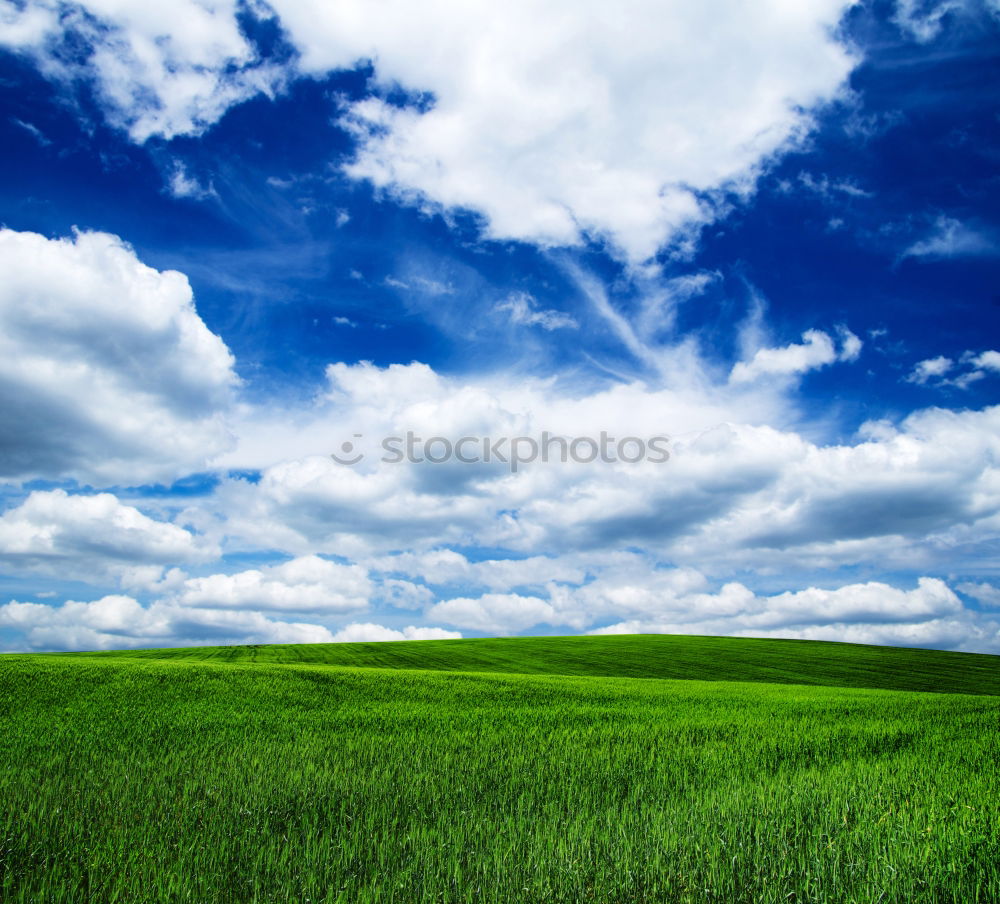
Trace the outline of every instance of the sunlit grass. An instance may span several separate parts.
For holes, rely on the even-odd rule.
[[[436,641],[207,647],[107,653],[97,655],[149,659],[206,659],[219,662],[302,663],[382,668],[591,676],[749,681],[847,687],[865,687],[1000,695],[1000,657],[918,649],[810,641],[667,635],[496,638]]]
[[[323,666],[75,657],[0,657],[0,901],[614,902],[990,902],[1000,899],[1000,698],[761,684],[400,671]]]

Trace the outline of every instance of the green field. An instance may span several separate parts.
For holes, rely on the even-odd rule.
[[[226,648],[96,655],[0,656],[0,902],[21,902],[688,902],[1000,902],[1000,661],[995,657],[803,642],[633,636]]]
[[[96,654],[103,656],[154,659],[329,665],[377,668],[588,676],[744,681],[1000,695],[1000,657],[916,649],[809,641],[666,635],[627,635],[477,639],[434,641],[211,647]]]

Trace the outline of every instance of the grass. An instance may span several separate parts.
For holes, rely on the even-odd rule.
[[[380,668],[561,675],[744,681],[1000,695],[1000,657],[929,650],[811,641],[668,635],[629,635],[476,639],[436,641],[208,647],[98,654],[118,658],[209,660],[219,662],[290,663]]]
[[[647,651],[661,669],[696,660],[694,639],[645,638],[608,638],[606,647],[561,640],[350,645],[312,648],[315,657],[383,658],[378,669],[304,661],[311,648],[269,647],[110,656],[0,656],[0,901],[11,902],[591,902],[997,902],[1000,896],[1000,698],[975,692],[974,675],[995,690],[996,658],[921,655],[918,682],[958,683],[962,694],[760,683],[775,647],[731,640],[725,662],[701,662],[698,669],[731,676],[743,656],[759,683],[498,673],[497,661],[527,661],[601,670],[616,667],[611,650]],[[784,680],[813,658],[847,681],[845,646],[784,646],[797,655]],[[448,649],[466,666],[481,655],[493,672],[442,671]],[[854,678],[873,682],[873,661],[861,657]],[[426,654],[430,670],[413,670]]]

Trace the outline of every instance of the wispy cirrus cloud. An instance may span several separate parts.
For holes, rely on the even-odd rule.
[[[930,260],[963,257],[993,256],[1000,253],[1000,246],[992,235],[954,218],[941,215],[936,219],[928,232],[921,238],[909,245],[901,254],[901,258],[914,258]]]
[[[540,308],[537,302],[531,295],[522,292],[512,294],[494,307],[494,311],[506,315],[510,322],[516,325],[527,326],[537,326],[544,330],[549,331],[561,329],[578,329],[578,323],[573,317],[563,312]]]

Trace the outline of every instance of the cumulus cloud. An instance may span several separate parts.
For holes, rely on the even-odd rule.
[[[101,485],[171,480],[204,466],[206,459],[225,450],[232,440],[221,419],[236,383],[232,357],[221,339],[209,331],[196,312],[188,279],[175,271],[157,271],[141,263],[130,248],[113,235],[81,232],[71,239],[49,239],[33,233],[1,229],[0,234],[0,268],[4,273],[0,298],[0,478],[72,478]]]
[[[916,412],[900,422],[869,422],[853,439],[831,442],[774,424],[789,412],[768,390],[726,385],[718,389],[665,390],[634,383],[592,393],[566,392],[553,383],[496,383],[441,376],[423,365],[380,367],[362,365],[333,367],[330,405],[313,410],[316,426],[293,434],[299,443],[281,463],[263,467],[259,481],[225,480],[211,503],[225,517],[225,531],[239,542],[301,555],[316,552],[350,556],[390,575],[454,587],[451,596],[468,597],[465,585],[479,580],[485,590],[538,596],[538,577],[548,569],[587,571],[585,558],[554,565],[550,558],[642,549],[674,564],[719,574],[739,569],[833,569],[863,562],[909,570],[938,568],[957,543],[969,554],[985,549],[999,522],[1000,408],[952,412],[936,409]],[[528,463],[514,473],[505,463],[384,463],[380,439],[410,431],[419,437],[540,436],[546,430],[561,437],[670,435],[670,459],[665,462]],[[280,433],[265,422],[258,425],[261,447],[249,445],[231,461],[235,467],[282,457],[284,449],[268,448],[264,440]],[[511,562],[472,563],[440,547],[505,549]],[[364,457],[354,468],[336,463],[330,456],[352,432]],[[505,584],[504,572],[524,574],[521,584]]]
[[[995,431],[1000,419],[1000,407],[976,412],[953,412],[936,409],[914,412],[898,426],[872,425],[868,440],[854,444],[817,447],[810,443],[772,447],[783,459],[773,483],[763,486],[696,530],[681,546],[692,556],[698,543],[723,550],[728,544],[739,559],[741,549],[750,550],[764,562],[769,550],[797,550],[801,554],[814,554],[822,549],[835,558],[863,555],[864,544],[851,547],[851,541],[884,539],[892,544],[870,546],[884,568],[891,555],[921,547],[927,550],[939,542],[946,548],[948,535],[985,540],[1000,509],[1000,497],[992,490],[1000,461],[1000,446]]]
[[[734,383],[750,382],[765,375],[787,376],[801,374],[834,362],[837,358],[833,342],[827,333],[817,330],[808,330],[802,336],[803,344],[792,344],[779,348],[763,348],[758,350],[750,361],[743,361],[735,363],[730,376],[730,381]]]
[[[766,636],[946,647],[986,652],[1000,652],[1000,622],[991,612],[966,609],[948,585],[938,578],[920,577],[909,590],[880,581],[762,594],[732,580],[712,591],[710,580],[692,568],[659,568],[647,557],[631,553],[603,563],[579,585],[550,581],[540,594],[495,593],[453,598],[425,607],[426,620],[492,635],[511,635],[543,625],[596,633],[677,633],[740,636]],[[0,607],[0,625],[30,649],[99,649],[221,643],[357,642],[459,638],[462,633],[446,628],[410,625],[400,630],[369,622],[353,622],[335,631],[322,624],[274,620],[258,610],[180,606],[175,599],[161,599],[145,607],[129,596],[108,596],[89,603],[70,601],[58,606],[14,601]],[[959,589],[995,610],[999,592],[991,585],[962,584]]]
[[[400,609],[419,609],[433,602],[433,593],[427,586],[409,581],[392,578],[384,578],[379,581],[375,591],[375,597],[378,602]]]
[[[767,629],[757,628],[733,631],[730,636],[765,637],[895,646],[924,647],[996,654],[1000,649],[1000,623],[979,617],[973,613],[965,613],[962,617],[934,619],[912,624],[839,623],[812,627]],[[684,631],[688,633],[715,636],[725,635],[727,626],[704,626],[695,630],[689,625],[658,623],[624,622],[592,633],[624,634],[635,633],[675,633]]]
[[[19,505],[0,515],[0,561],[5,571],[17,573],[37,573],[60,578],[72,578],[90,581],[113,580],[125,585],[151,583],[159,580],[166,566],[209,561],[219,555],[219,548],[179,526],[150,518],[133,507],[122,504],[113,494],[71,495],[58,488],[51,491],[34,491]]]
[[[58,29],[58,16],[55,6],[40,4],[17,4],[11,0],[1,0],[0,5],[0,44],[15,50],[39,48],[51,33]]]
[[[756,593],[739,582],[728,582],[712,592],[705,577],[692,569],[661,569],[635,556],[626,569],[623,561],[602,571],[596,578],[578,586],[550,583],[544,595],[527,597],[516,594],[491,594],[447,600],[432,606],[427,615],[442,622],[489,634],[512,634],[542,626],[588,629],[591,634],[654,633],[783,637],[951,647],[988,652],[1000,652],[1000,624],[995,617],[965,608],[950,587],[939,578],[921,577],[910,590],[877,581],[826,588],[813,587],[769,595]]]
[[[205,645],[355,642],[406,640],[436,640],[462,638],[461,632],[435,627],[408,626],[399,630],[372,623],[351,623],[335,632],[323,624],[275,619],[256,609],[179,605],[175,600],[163,599],[144,606],[131,596],[109,595],[90,602],[68,601],[59,605],[12,601],[0,606],[0,628],[14,635],[16,649],[47,650],[93,650]]]
[[[303,68],[321,71],[361,57],[374,60],[379,79],[432,95],[429,108],[399,107],[373,97],[351,105],[346,116],[362,146],[348,172],[414,201],[445,209],[472,209],[482,214],[487,236],[553,245],[575,245],[587,236],[607,239],[632,261],[644,260],[684,227],[712,218],[710,208],[698,194],[723,188],[748,192],[760,165],[809,129],[807,109],[835,96],[854,62],[832,33],[848,4],[829,0],[804,7],[768,2],[743,11],[730,5],[635,2],[611,7],[595,3],[510,3],[485,7],[442,2],[419,7],[397,2],[374,17],[359,3],[328,5],[292,0],[276,6],[303,54]]]
[[[860,357],[862,341],[844,326],[810,330],[784,347],[748,327],[738,364],[706,360],[693,341],[662,345],[680,303],[704,290],[718,275],[702,272],[667,282],[634,267],[635,282],[657,287],[623,315],[599,283],[565,263],[595,318],[634,355],[651,382],[626,378],[607,389],[553,379],[446,378],[425,365],[331,365],[328,390],[314,405],[292,410],[232,409],[233,361],[224,344],[199,320],[184,276],[149,269],[116,237],[86,233],[64,241],[2,229],[0,312],[0,477],[74,479],[102,485],[167,480],[203,466],[260,468],[260,481],[230,479],[183,514],[203,535],[154,519],[112,497],[38,492],[0,518],[0,547],[10,570],[107,580],[160,598],[147,606],[126,595],[53,607],[11,602],[0,617],[38,646],[142,645],[258,638],[337,640],[458,636],[441,628],[277,621],[266,613],[312,613],[317,621],[383,604],[465,630],[504,634],[546,626],[665,629],[896,638],[903,642],[992,644],[988,619],[968,612],[942,581],[926,577],[909,589],[858,580],[825,590],[811,574],[782,595],[755,592],[751,578],[783,570],[890,568],[931,575],[943,555],[988,549],[1000,526],[998,410],[916,413],[900,423],[872,423],[847,440],[821,421],[806,424],[790,393],[802,374]],[[51,78],[91,78],[109,120],[138,142],[200,132],[257,91],[274,92],[291,77],[371,63],[374,96],[342,101],[338,116],[358,142],[346,172],[427,211],[472,210],[487,237],[569,246],[601,240],[634,265],[667,248],[678,256],[734,197],[749,197],[759,173],[811,129],[810,110],[837,95],[856,60],[834,31],[849,0],[796,4],[767,0],[752,8],[632,0],[616,7],[594,3],[413,4],[274,0],[275,14],[301,56],[279,66],[261,58],[237,22],[238,15],[270,16],[261,4],[190,0],[162,9],[127,0],[0,2],[0,43],[34,57]],[[672,436],[669,463],[533,464],[514,474],[504,464],[383,464],[378,439],[411,430],[422,436]],[[916,259],[994,254],[997,242],[974,225],[941,215],[902,255]],[[962,386],[1000,369],[1000,353],[989,351],[918,363],[912,382]],[[295,556],[277,565],[191,577],[166,565],[203,563],[227,543]],[[544,331],[577,328],[583,321],[517,293],[492,307],[495,317]],[[436,303],[461,291],[450,277],[402,269],[384,283]],[[946,8],[900,3],[899,21],[915,33],[938,29]],[[865,195],[855,183],[803,173],[799,186],[826,199]],[[166,187],[177,197],[205,198],[212,190],[177,162]],[[352,469],[329,458],[352,436],[365,457]],[[231,451],[223,416],[233,416],[241,442]],[[989,598],[988,585],[961,584],[975,600]],[[478,562],[468,548],[503,550]]]
[[[992,350],[988,350],[976,355],[972,356],[969,363],[976,368],[985,369],[1000,373],[1000,351]]]
[[[603,562],[605,555],[567,556],[556,557],[536,556],[472,561],[463,554],[452,549],[439,548],[420,552],[408,552],[368,559],[368,564],[373,569],[419,577],[428,583],[438,586],[451,586],[480,587],[493,590],[507,590],[526,587],[541,587],[552,581],[583,583],[589,569]]]
[[[686,597],[661,598],[659,615],[618,622],[590,631],[595,634],[640,633],[673,633],[794,638],[903,645],[956,647],[983,652],[1000,652],[1000,622],[964,608],[954,593],[941,579],[922,577],[912,590],[903,590],[881,581],[847,585],[832,589],[811,588],[769,596],[756,595],[739,583],[725,585],[718,594],[697,594]]]
[[[992,349],[979,353],[968,351],[962,354],[957,362],[945,356],[938,356],[918,362],[905,381],[923,385],[929,384],[939,387],[950,387],[965,389],[992,374],[1000,372],[1000,353]]]
[[[238,27],[237,14],[242,10],[262,14],[264,7],[259,4],[244,5],[234,0],[175,0],[169,4],[152,4],[126,0],[89,0],[79,3],[38,0],[19,6],[5,0],[0,5],[0,44],[34,57],[44,73],[55,79],[91,78],[111,124],[127,130],[134,141],[195,133],[216,122],[228,108],[259,93],[272,94],[284,84],[288,74],[282,67],[263,61]]]
[[[736,384],[752,382],[765,376],[788,377],[800,375],[838,361],[852,361],[858,359],[863,343],[857,336],[845,327],[839,327],[838,332],[842,347],[838,351],[834,342],[828,334],[819,330],[809,330],[802,334],[803,342],[782,347],[757,349],[750,360],[737,362],[731,371],[730,382]]]
[[[857,360],[863,347],[863,343],[860,338],[845,326],[839,325],[836,329],[841,342],[841,347],[838,356],[838,360],[849,362]]]
[[[437,627],[411,625],[398,630],[373,623],[351,623],[337,630],[316,622],[276,619],[261,609],[305,611],[311,608],[318,614],[328,615],[340,608],[334,595],[332,606],[314,605],[287,605],[281,591],[271,586],[277,581],[256,582],[256,589],[244,593],[242,599],[233,599],[250,580],[236,581],[237,589],[220,587],[218,594],[211,585],[188,582],[183,589],[183,598],[173,595],[144,606],[131,595],[108,595],[87,603],[73,600],[57,605],[13,600],[0,606],[0,630],[14,639],[13,650],[95,650],[205,645],[355,642],[406,640],[434,640],[462,638],[461,632]],[[317,562],[295,562],[283,575],[290,581],[303,572],[324,572]],[[297,592],[308,594],[310,585],[301,583]]]
[[[477,599],[467,598],[456,598],[437,603],[428,610],[428,617],[451,625],[493,634],[512,634],[543,623],[556,624],[555,611],[551,605],[543,599],[515,594],[487,594]]]
[[[12,601],[0,607],[0,626],[14,631],[31,650],[91,650],[192,645],[333,642],[334,636],[326,627],[315,624],[272,620],[255,611],[226,611],[173,606],[158,602],[146,608],[131,596],[105,596],[93,602],[70,601],[58,606]]]
[[[342,120],[356,135],[359,151],[346,171],[408,201],[444,211],[468,209],[481,215],[486,236],[556,246],[578,245],[588,238],[605,240],[631,261],[645,260],[679,233],[713,218],[712,192],[749,193],[762,166],[810,130],[809,110],[835,97],[856,61],[834,34],[849,0],[819,0],[805,5],[766,0],[750,8],[719,2],[692,3],[637,0],[611,6],[595,2],[472,4],[443,0],[421,4],[275,0],[271,5],[300,59],[283,67],[262,59],[238,27],[236,0],[149,5],[133,0],[90,0],[72,5],[40,0],[21,9],[5,1],[0,41],[34,57],[52,77],[87,75],[93,79],[111,122],[128,130],[134,140],[190,134],[216,122],[228,107],[260,92],[274,93],[295,71],[318,75],[371,61],[378,82],[428,99],[421,105],[398,106],[375,95],[347,105]],[[68,33],[85,54],[71,63],[59,47]]]
[[[913,371],[906,377],[906,381],[923,385],[933,378],[942,376],[950,370],[954,363],[951,359],[945,356],[936,356],[936,357],[920,361],[914,367]]]
[[[651,385],[639,380],[601,388],[565,386],[550,378],[496,376],[477,378],[448,377],[419,362],[378,367],[369,362],[331,364],[327,369],[329,390],[316,404],[304,409],[287,409],[272,417],[266,410],[251,410],[233,424],[238,437],[238,447],[216,459],[216,466],[234,468],[266,468],[282,461],[291,470],[311,456],[326,457],[354,434],[361,433],[358,449],[367,453],[362,471],[382,457],[379,439],[411,430],[422,436],[511,435],[547,430],[567,437],[606,430],[622,435],[662,432],[672,435],[701,432],[723,422],[736,421],[757,424],[786,422],[795,407],[782,386],[730,386],[714,383],[706,361],[681,348],[676,379],[668,385]],[[344,479],[344,493],[352,478],[335,470]]]
[[[436,640],[461,639],[462,633],[434,627],[424,627],[406,626],[401,631],[370,623],[353,623],[336,632],[333,639],[336,642],[362,642],[416,640]]]
[[[324,613],[333,613],[367,608],[372,586],[365,569],[355,565],[343,565],[312,555],[303,556],[281,564],[229,574],[218,574],[188,579],[170,600],[180,605],[208,608],[264,610]]]
[[[515,538],[519,548],[530,547],[531,537],[511,538],[519,524],[503,513],[534,503],[541,515],[551,503],[551,493],[570,504],[581,501],[571,488],[584,482],[613,502],[609,510],[602,498],[591,503],[612,513],[621,506],[620,487],[644,498],[639,482],[652,479],[652,471],[632,466],[633,475],[556,462],[543,473],[511,481],[509,466],[497,461],[466,466],[454,460],[442,465],[386,465],[380,439],[412,432],[419,437],[507,436],[551,434],[564,437],[600,437],[602,431],[621,438],[706,430],[721,421],[739,418],[765,421],[786,416],[787,407],[782,397],[770,389],[748,392],[697,386],[658,391],[638,382],[584,395],[562,392],[549,381],[487,379],[475,382],[440,376],[423,364],[377,368],[365,363],[330,367],[330,398],[301,417],[287,412],[280,426],[265,419],[240,425],[242,448],[218,462],[225,467],[264,467],[258,484],[228,480],[221,489],[219,503],[226,512],[231,532],[253,543],[297,553],[320,551],[355,556],[388,549],[423,548],[442,543],[487,543]],[[329,453],[341,450],[346,437],[353,444],[351,454],[365,456],[354,468],[333,461]]]

